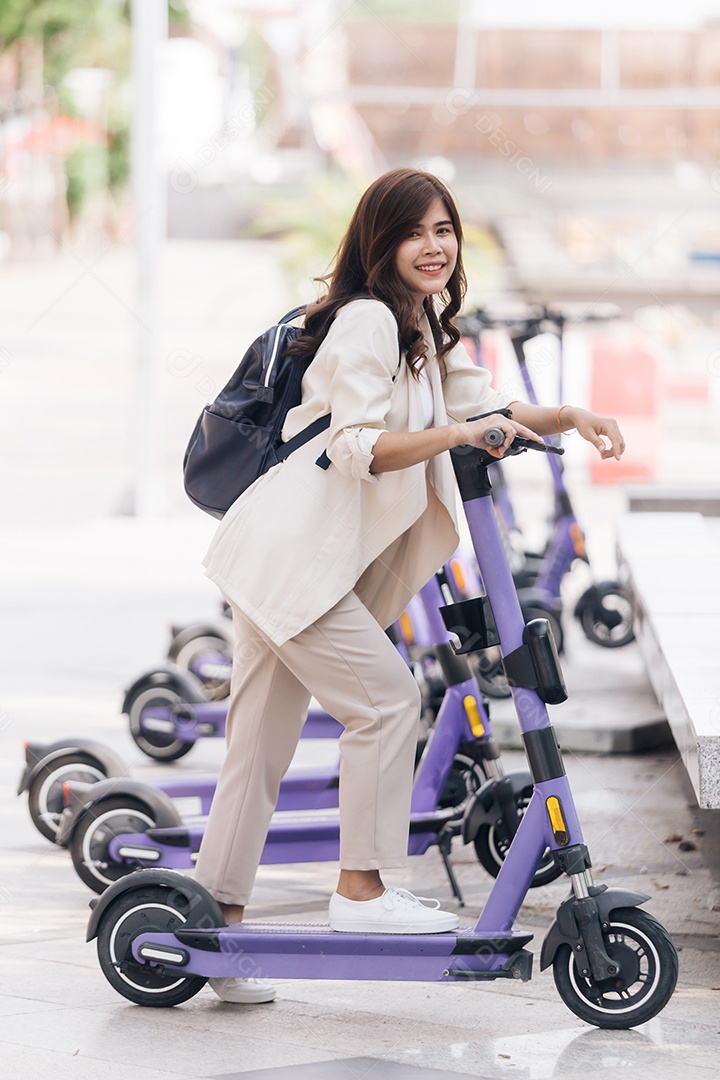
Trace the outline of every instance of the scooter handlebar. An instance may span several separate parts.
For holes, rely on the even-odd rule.
[[[545,453],[550,453],[558,455],[562,455],[566,452],[563,447],[544,442],[539,442],[517,435],[510,446],[505,451],[505,457],[520,453],[530,449]]]
[[[511,445],[505,449],[504,457],[513,456],[530,449],[545,453],[564,454],[564,448],[547,442],[539,442],[516,435]],[[491,428],[484,434],[483,439],[486,445],[492,448],[496,448],[503,445],[506,436],[501,428]],[[484,418],[488,413],[480,416],[470,417],[470,421]]]

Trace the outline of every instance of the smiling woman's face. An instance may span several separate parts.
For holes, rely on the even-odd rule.
[[[458,251],[458,243],[448,208],[439,196],[431,205],[424,217],[416,225],[398,247],[396,253],[396,269],[419,309],[425,296],[439,294],[444,290],[455,268]]]

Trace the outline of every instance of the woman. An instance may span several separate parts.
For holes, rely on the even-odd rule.
[[[622,454],[623,440],[615,421],[566,404],[557,409],[505,401],[491,390],[489,373],[471,363],[452,320],[461,307],[466,286],[461,257],[462,229],[452,195],[435,176],[403,167],[378,178],[363,195],[341,244],[324,299],[312,309],[292,350],[312,361],[303,379],[302,403],[288,413],[282,436],[286,441],[318,417],[331,413],[330,427],[255,482],[226,513],[206,558],[207,575],[219,585],[232,607],[237,636],[227,731],[228,748],[196,868],[196,877],[216,898],[228,922],[240,921],[251,890],[282,777],[292,759],[311,695],[345,727],[340,739],[340,874],[329,908],[329,927],[340,932],[433,933],[455,929],[458,917],[401,889],[385,888],[381,872],[405,864],[419,705],[418,685],[383,631],[458,545],[455,484],[448,449],[461,444],[480,446],[489,427],[502,428],[506,444],[492,452],[499,458],[517,433],[532,439],[574,426],[605,458]],[[221,998],[238,1002],[272,1000],[275,990],[254,979],[211,980]],[[506,406],[513,412],[468,422],[467,417]]]

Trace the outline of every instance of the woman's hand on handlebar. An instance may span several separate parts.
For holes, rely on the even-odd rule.
[[[562,414],[563,425],[573,426],[582,437],[596,447],[602,459],[608,459],[613,457],[619,460],[625,449],[624,439],[617,423],[613,418],[599,415],[575,406],[564,407]]]
[[[467,421],[454,425],[453,430],[455,445],[468,445],[481,448],[494,457],[501,458],[514,439],[518,435],[533,441],[542,442],[542,438],[529,428],[498,413],[489,415],[477,420]],[[500,429],[505,435],[505,443],[497,447],[490,447],[485,441],[484,436],[491,429]]]

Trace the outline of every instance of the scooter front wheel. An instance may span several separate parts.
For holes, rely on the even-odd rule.
[[[497,877],[510,847],[511,839],[503,822],[500,818],[494,823],[484,823],[478,830],[473,841],[477,858],[485,870],[493,877]],[[553,859],[551,851],[548,847],[542,855],[530,884],[531,888],[542,887],[557,879],[561,875],[562,871]],[[530,801],[532,788],[517,793],[516,804],[519,816],[523,815]]]
[[[625,588],[613,581],[606,581],[590,588],[579,600],[576,609],[576,613],[586,637],[593,643],[606,648],[620,648],[633,641],[635,637],[633,624],[634,608],[631,596]]]
[[[484,785],[487,778],[480,764],[472,758],[461,753],[456,753],[438,802],[438,809],[444,809],[461,806]]]
[[[199,894],[190,900],[177,890],[160,886],[151,886],[134,889],[124,894],[111,904],[101,918],[98,934],[98,957],[103,974],[114,989],[131,1002],[147,1007],[169,1007],[183,1002],[197,994],[207,981],[203,976],[187,976],[148,964],[139,963],[132,955],[133,939],[146,932],[170,933],[183,925],[189,927],[200,925],[223,926],[224,919],[212,897]]]
[[[67,781],[78,781],[84,783],[92,783],[105,779],[108,774],[97,760],[88,755],[72,755],[68,754],[50,761],[40,769],[32,781],[28,791],[28,807],[33,824],[46,839],[55,842],[63,807],[63,784]]]
[[[560,996],[573,1013],[586,1022],[602,1028],[627,1029],[649,1021],[663,1008],[673,993],[678,978],[678,962],[676,950],[668,933],[658,921],[648,914],[635,908],[616,909],[603,932],[604,948],[620,969],[616,975],[598,982],[589,974],[583,974],[569,945],[564,943],[556,952],[553,963],[554,978]]]
[[[558,653],[562,653],[564,648],[564,633],[559,616],[550,608],[539,603],[531,604],[522,604],[522,610],[523,618],[526,623],[534,619],[539,618],[546,619],[549,623]]]
[[[511,697],[511,690],[506,677],[499,648],[494,648],[480,651],[472,660],[472,667],[475,678],[482,693],[493,699],[505,699]]]

